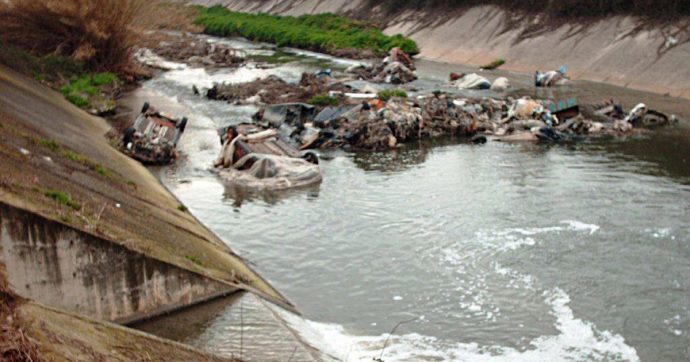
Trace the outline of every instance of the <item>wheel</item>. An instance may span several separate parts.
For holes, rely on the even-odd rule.
[[[181,133],[185,130],[188,121],[189,120],[185,117],[184,116],[180,122],[177,127]]]
[[[319,164],[319,160],[318,156],[315,152],[309,151],[301,155],[301,158],[305,160],[310,163],[317,165]]]
[[[141,112],[141,113],[145,113],[149,108],[150,106],[148,102],[145,102],[142,107]]]

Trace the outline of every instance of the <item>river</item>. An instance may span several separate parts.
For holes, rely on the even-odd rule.
[[[303,71],[312,71],[327,64],[338,68],[349,61],[309,54],[267,70],[243,68],[211,71],[197,67],[164,72],[128,96],[129,103],[138,104],[145,99],[174,113],[187,115],[191,120],[180,146],[181,158],[174,166],[153,170],[202,222],[230,243],[234,251],[251,261],[256,269],[296,304],[304,317],[278,311],[306,342],[323,352],[324,359],[358,361],[379,357],[388,333],[401,321],[381,357],[387,361],[509,361],[612,360],[675,361],[690,360],[690,128],[686,123],[634,137],[590,141],[566,147],[492,142],[481,145],[452,141],[412,145],[382,153],[321,151],[324,182],[319,186],[288,192],[250,193],[224,185],[208,168],[220,149],[215,128],[247,120],[257,108],[212,101],[193,95],[190,86],[209,87],[215,81],[245,81],[272,73],[296,82]],[[564,91],[586,101],[617,97],[628,107],[641,100],[653,107],[689,118],[690,102],[586,82],[576,82]],[[225,332],[223,311],[184,342],[221,354],[232,336]],[[459,66],[420,60],[418,88],[430,89],[441,83],[450,71],[464,69]],[[529,95],[531,76],[499,72]],[[250,52],[271,53],[259,45],[236,40],[231,43]]]

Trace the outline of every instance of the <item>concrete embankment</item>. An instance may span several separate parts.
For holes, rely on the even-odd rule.
[[[165,314],[235,292],[248,291],[289,310],[294,310],[292,304],[195,218],[140,164],[117,151],[104,136],[109,127],[103,119],[91,116],[64,100],[61,95],[22,75],[0,65],[0,269],[0,286],[8,285],[10,295],[0,289],[0,316],[10,311],[24,333],[37,341],[42,356],[63,360],[120,360],[143,359],[166,360],[212,360],[216,358],[185,346],[120,327],[108,322],[128,324]],[[253,336],[282,356],[304,348],[296,338],[285,338],[275,341],[270,333]],[[272,312],[263,304],[257,313],[272,317]],[[278,321],[274,328],[283,328]]]
[[[638,18],[619,16],[584,22],[568,21],[557,24],[537,17],[511,13],[496,7],[486,6],[460,10],[441,9],[422,12],[409,11],[393,17],[383,17],[376,8],[368,9],[365,1],[276,0],[271,1],[224,0],[197,0],[204,4],[223,4],[234,10],[249,12],[267,12],[288,15],[329,12],[357,14],[378,21],[386,19],[386,33],[403,33],[416,41],[421,49],[421,57],[444,62],[459,63],[479,66],[498,58],[507,60],[502,69],[531,73],[537,70],[550,70],[565,65],[573,78],[600,82],[690,99],[690,68],[686,65],[690,49],[690,34],[687,29],[688,19],[682,19],[662,26],[651,24]]]

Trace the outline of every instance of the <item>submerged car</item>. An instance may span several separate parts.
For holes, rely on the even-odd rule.
[[[322,180],[317,154],[312,151],[300,151],[288,143],[280,139],[276,130],[272,129],[265,130],[250,124],[240,124],[242,125],[223,127],[218,130],[220,141],[223,146],[217,159],[214,163],[214,170],[219,173],[224,180],[251,188],[262,189],[284,189],[305,186],[318,183]]]
[[[174,118],[158,111],[145,102],[140,113],[134,121],[133,125],[125,130],[120,145],[122,152],[139,161],[145,164],[149,164],[162,165],[172,163],[178,156],[176,147],[186,127],[188,121],[186,117],[179,119]]]

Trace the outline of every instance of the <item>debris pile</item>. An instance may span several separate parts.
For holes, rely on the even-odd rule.
[[[554,70],[542,73],[538,71],[535,72],[535,87],[550,87],[562,85],[569,83],[570,79],[566,75],[566,69],[563,65],[559,70]]]
[[[466,74],[464,73],[456,74],[458,73],[451,73],[449,79],[449,86],[461,89],[490,90],[501,92],[508,90],[511,86],[509,80],[504,77],[499,77],[495,79],[493,83],[486,78],[475,73]]]
[[[303,73],[300,81],[297,85],[289,83],[277,76],[273,75],[247,83],[233,84],[228,83],[214,84],[212,88],[208,89],[206,95],[209,99],[222,100],[234,103],[246,103],[251,104],[256,103],[271,104],[293,102],[305,102],[318,95],[327,95],[330,91],[339,92],[350,92],[351,88],[341,83],[335,81],[329,76],[318,74]]]
[[[417,79],[416,68],[411,57],[399,48],[392,48],[388,56],[375,66],[361,65],[354,65],[346,69],[346,72],[354,75],[361,80],[366,80],[378,83],[403,84],[411,82]]]
[[[344,107],[329,107],[312,117],[302,112],[298,118],[272,117],[270,122],[263,120],[264,114],[275,114],[271,107],[259,112],[254,118],[264,127],[280,128],[281,135],[301,149],[328,148],[339,147],[375,150],[389,149],[406,142],[445,137],[467,137],[476,142],[484,142],[487,138],[499,141],[537,141],[555,143],[571,142],[598,135],[621,135],[642,127],[648,127],[671,123],[676,119],[648,109],[642,103],[626,114],[619,112],[611,114],[605,106],[595,111],[601,114],[597,121],[583,117],[575,98],[557,102],[536,100],[527,98],[499,100],[487,98],[479,99],[458,98],[438,92],[430,95],[420,96],[414,100],[396,97],[386,101],[375,99],[356,105]]]
[[[146,60],[150,58],[155,59],[154,55],[169,61],[185,63],[194,66],[221,67],[237,67],[244,63],[246,55],[243,51],[234,48],[226,44],[220,43],[210,43],[206,39],[182,35],[183,36],[169,36],[160,35],[150,37],[144,41],[144,46],[137,51],[135,57],[141,63],[155,68],[170,69],[165,67],[165,63],[155,63]],[[162,68],[157,65],[163,64]]]

